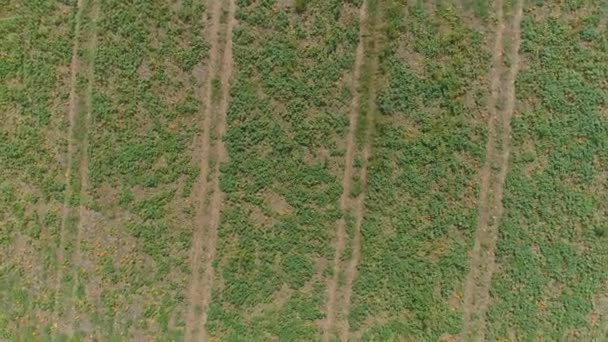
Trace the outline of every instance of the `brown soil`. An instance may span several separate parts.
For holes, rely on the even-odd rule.
[[[522,0],[518,0],[512,21],[512,31],[508,33],[512,40],[512,49],[510,53],[511,64],[505,81],[502,85],[501,78],[503,66],[503,45],[502,41],[505,34],[505,27],[501,0],[497,4],[498,25],[495,43],[493,51],[493,63],[491,71],[491,97],[489,103],[488,141],[486,148],[486,159],[481,175],[478,222],[475,244],[472,253],[470,270],[466,282],[464,302],[464,322],[463,339],[483,341],[485,337],[485,315],[491,300],[489,293],[492,275],[496,268],[495,255],[495,249],[498,236],[498,227],[503,211],[502,203],[505,180],[508,168],[511,136],[511,118],[515,109],[515,80],[519,67],[519,49],[521,41],[521,34],[520,29],[523,12]],[[503,110],[497,111],[496,106],[500,96],[504,91],[505,97],[505,105]],[[493,168],[499,169],[497,175],[492,172]]]
[[[72,293],[72,298],[76,298],[76,294],[79,275],[78,269],[82,264],[82,256],[80,252],[81,246],[81,242],[84,237],[83,232],[89,223],[87,219],[91,217],[87,214],[86,201],[90,187],[88,171],[88,130],[90,125],[92,114],[92,93],[94,78],[94,66],[92,62],[88,62],[82,66],[85,68],[84,73],[88,80],[87,88],[84,95],[85,117],[84,128],[85,132],[83,140],[79,142],[81,151],[79,163],[80,193],[80,204],[78,212],[78,219],[77,234],[75,244],[73,278],[76,279]],[[97,47],[97,40],[96,23],[99,17],[100,7],[99,1],[95,1],[91,4],[92,8],[91,19],[94,24],[92,29],[91,36],[87,36],[87,40],[85,43],[85,48],[94,54]],[[68,313],[68,322],[73,322],[75,328],[79,325],[75,317],[75,308],[72,304]],[[91,57],[91,61],[95,59]]]
[[[221,2],[216,2],[210,1],[209,9],[211,18],[206,36],[210,44],[207,78],[201,96],[204,107],[203,113],[204,117],[200,150],[201,158],[200,170],[201,174],[199,180],[200,184],[196,196],[198,203],[190,258],[192,274],[187,300],[189,307],[186,317],[186,340],[193,340],[192,336],[193,330],[196,325],[195,308],[201,300],[201,294],[199,290],[199,272],[201,267],[200,262],[203,243],[205,240],[205,224],[206,218],[204,205],[208,190],[207,180],[209,172],[210,136],[212,105],[211,99],[212,91],[212,79],[213,71],[217,68],[219,27],[219,20],[221,8]]]
[[[369,90],[368,111],[369,115],[367,131],[365,133],[365,145],[362,152],[363,162],[361,169],[359,171],[359,178],[362,188],[361,192],[355,201],[353,210],[355,218],[355,222],[352,253],[345,272],[345,286],[343,290],[342,315],[343,320],[340,327],[340,337],[341,341],[348,341],[351,336],[350,327],[348,319],[351,303],[352,291],[357,274],[357,269],[361,256],[361,230],[364,216],[366,187],[368,175],[367,167],[371,154],[371,147],[372,135],[374,124],[374,117],[372,113],[376,112],[375,103],[376,94],[375,91],[376,87],[372,85]],[[369,51],[372,56],[371,63],[371,73],[374,74],[378,69],[378,59],[374,57],[377,51]],[[362,25],[362,36],[368,35],[369,31],[368,25]],[[362,10],[360,22],[367,22],[367,14],[364,10]]]
[[[591,326],[591,332],[590,334],[593,339],[590,340],[605,338],[608,334],[608,281],[604,286],[606,292],[596,296],[593,302],[593,310],[589,318],[589,322]]]
[[[504,30],[503,9],[503,5],[502,1],[498,1],[496,5],[498,23],[497,23],[496,36],[493,49],[493,55],[491,71],[491,96],[488,103],[488,110],[489,114],[488,123],[488,139],[486,147],[486,152],[485,163],[481,172],[478,223],[476,234],[476,239],[472,253],[471,268],[467,278],[465,290],[464,303],[464,336],[469,338],[474,331],[472,326],[473,314],[477,306],[475,295],[479,295],[478,288],[480,275],[485,258],[482,249],[482,244],[491,239],[491,235],[488,229],[491,207],[488,202],[488,195],[490,188],[490,179],[493,159],[495,154],[496,136],[495,124],[497,113],[496,107],[498,100],[503,57],[503,36]]]
[[[359,41],[356,52],[352,90],[353,96],[351,104],[349,128],[347,136],[345,162],[345,167],[342,182],[343,191],[340,200],[340,208],[343,214],[353,207],[350,197],[352,190],[352,181],[354,173],[354,163],[356,148],[356,132],[358,124],[360,101],[359,86],[365,53],[364,39],[367,34],[367,5],[365,1],[360,10],[360,26]],[[345,246],[346,238],[346,222],[343,217],[337,222],[336,229],[335,254],[333,261],[333,277],[329,279],[327,287],[328,291],[326,303],[326,319],[323,323],[323,341],[330,341],[335,326],[336,314],[340,307],[349,307],[337,303],[338,283],[340,272],[340,263]],[[360,233],[356,232],[353,241],[353,254],[346,274],[347,280],[346,286],[349,293],[353,283],[356,266],[360,253]],[[356,224],[355,230],[360,230],[360,222],[362,218],[362,206],[357,205],[363,199],[360,195],[354,207]],[[340,329],[341,339],[344,340],[344,329],[348,334],[348,322],[339,324],[345,328]],[[347,312],[342,312],[342,318],[346,321]],[[362,172],[364,177],[366,172]]]
[[[348,318],[350,310],[352,291],[357,272],[357,268],[361,255],[361,228],[363,220],[364,208],[365,190],[363,190],[356,200],[354,211],[355,217],[355,222],[352,255],[347,267],[345,274],[345,284],[343,298],[343,307],[342,312],[343,320],[340,329],[340,338],[343,342],[349,340],[350,328]],[[367,181],[367,162],[369,159],[370,152],[370,147],[365,147],[363,153],[364,163],[360,173],[360,181],[364,188]]]
[[[204,104],[204,113],[203,134],[200,148],[201,160],[200,190],[196,195],[199,202],[195,219],[195,229],[191,253],[192,275],[187,300],[189,307],[186,317],[186,341],[203,341],[207,340],[205,325],[207,320],[207,310],[211,300],[214,274],[212,265],[215,255],[217,235],[217,229],[219,225],[220,211],[223,195],[219,188],[219,164],[226,159],[226,153],[222,140],[226,127],[226,114],[228,107],[229,83],[232,72],[232,29],[237,24],[234,18],[235,6],[234,0],[230,0],[228,11],[228,21],[224,35],[226,42],[220,61],[220,18],[222,11],[222,2],[210,0],[209,5],[211,20],[207,35],[210,46],[208,68],[208,73],[201,99]],[[213,72],[220,72],[221,92],[221,99],[218,106],[214,106],[212,95],[213,91],[212,81],[217,74]],[[208,181],[212,148],[216,159],[211,175],[212,179]],[[210,131],[213,127],[218,138],[214,145],[210,140]],[[195,310],[198,306],[202,312],[201,317],[197,319]],[[203,272],[202,277],[199,273],[202,266]],[[204,247],[205,255],[201,256]],[[212,122],[214,118],[218,122]]]
[[[70,68],[70,89],[68,107],[68,111],[69,129],[67,133],[68,142],[67,159],[65,175],[66,187],[64,202],[62,210],[62,215],[60,229],[60,239],[59,248],[57,254],[57,272],[54,286],[55,288],[55,298],[53,320],[55,325],[59,331],[69,332],[64,320],[62,320],[58,311],[59,303],[59,294],[61,291],[61,280],[63,277],[65,258],[64,252],[66,239],[68,239],[66,226],[70,212],[70,207],[69,200],[72,195],[73,191],[70,180],[71,178],[71,167],[76,149],[75,142],[73,138],[76,122],[76,118],[79,111],[77,91],[77,74],[80,68],[80,60],[78,54],[80,47],[79,36],[80,36],[83,7],[83,0],[78,0],[77,5],[77,11]]]
[[[219,226],[221,205],[223,198],[223,194],[219,188],[220,164],[227,160],[227,153],[222,140],[226,130],[226,116],[228,108],[229,100],[230,78],[232,74],[233,61],[232,50],[232,31],[237,22],[234,17],[235,11],[235,5],[234,0],[229,2],[228,21],[226,32],[226,43],[222,60],[221,73],[221,102],[220,102],[216,132],[219,137],[215,145],[215,152],[217,157],[213,174],[214,176],[212,181],[213,193],[210,208],[211,213],[207,238],[207,255],[205,269],[205,273],[202,286],[203,290],[202,306],[203,312],[201,320],[201,325],[202,340],[207,340],[205,327],[207,319],[207,310],[211,300],[211,295],[213,284],[213,269],[212,265],[216,250],[217,230]]]

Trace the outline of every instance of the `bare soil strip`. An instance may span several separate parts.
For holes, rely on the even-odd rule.
[[[362,185],[362,189],[361,194],[357,197],[354,209],[355,221],[352,255],[347,267],[345,274],[345,284],[343,292],[343,303],[342,314],[343,320],[340,329],[340,341],[348,341],[350,336],[350,328],[348,318],[350,310],[352,291],[357,272],[357,268],[361,255],[361,230],[364,214],[365,193],[367,181],[367,165],[370,154],[370,146],[365,146],[363,153],[363,165],[360,171],[360,181]]]
[[[590,316],[591,334],[590,332],[591,338],[588,340],[595,341],[599,341],[603,338],[608,337],[608,283],[605,283],[605,290],[606,292],[596,296],[593,302],[593,309]]]
[[[222,2],[210,0],[208,7],[211,11],[211,18],[207,34],[210,45],[207,77],[201,97],[204,104],[204,113],[203,134],[200,145],[201,159],[200,189],[196,196],[198,202],[191,253],[192,275],[187,296],[187,301],[189,306],[186,318],[186,341],[207,341],[205,325],[207,320],[207,311],[211,298],[214,273],[212,265],[214,259],[219,221],[221,204],[223,196],[219,188],[219,166],[221,161],[225,160],[226,154],[222,140],[226,127],[226,114],[228,106],[229,83],[232,72],[232,30],[236,22],[234,18],[235,6],[234,0],[228,1],[228,22],[226,26],[226,44],[220,61],[220,18],[222,11]],[[212,94],[213,90],[212,83],[218,72],[220,73],[221,89],[221,98],[218,109],[213,106]],[[215,154],[216,158],[211,180],[209,182],[211,150],[215,146]],[[215,133],[219,138],[213,147],[210,139],[210,130],[215,128]],[[199,309],[202,313],[198,320],[196,313]],[[200,273],[201,266],[204,268],[202,278]],[[211,196],[208,204],[206,200]],[[218,121],[213,123],[212,118]]]
[[[376,85],[370,84],[368,91],[367,109],[368,115],[368,122],[365,133],[365,145],[362,151],[362,165],[359,172],[359,179],[361,186],[361,192],[355,201],[353,210],[355,218],[355,222],[353,242],[351,258],[348,263],[345,273],[345,285],[343,290],[342,307],[342,322],[340,328],[340,341],[347,341],[356,336],[351,336],[349,321],[348,319],[350,311],[352,292],[357,273],[357,267],[361,258],[361,250],[362,238],[361,231],[365,210],[365,202],[367,186],[368,172],[367,168],[371,154],[372,146],[372,134],[374,130],[374,113],[376,113]],[[368,54],[370,57],[370,71],[373,76],[378,70],[377,45],[373,42],[374,38],[370,30],[366,11],[362,11],[360,22],[365,23],[362,27],[362,37],[369,36],[372,41]]]
[[[219,30],[220,22],[221,2],[210,0],[207,7],[211,11],[209,17],[210,17],[208,31],[206,35],[210,45],[206,78],[201,98],[204,108],[203,115],[204,117],[200,150],[201,156],[199,187],[196,197],[198,202],[194,225],[194,231],[190,257],[192,273],[189,289],[187,295],[187,300],[189,307],[186,317],[186,341],[193,340],[193,334],[196,327],[196,318],[195,311],[196,307],[201,301],[201,295],[199,287],[200,280],[201,256],[204,240],[205,242],[205,200],[207,197],[208,187],[207,180],[209,173],[210,141],[210,136],[212,109],[212,81],[214,72],[217,68],[219,49]]]
[[[470,271],[467,278],[464,297],[464,336],[469,338],[474,331],[474,327],[472,327],[473,314],[478,304],[479,286],[479,281],[485,259],[484,251],[481,246],[491,239],[491,234],[488,229],[491,206],[488,200],[488,195],[490,187],[490,179],[492,166],[496,152],[496,131],[495,124],[497,113],[496,107],[498,101],[502,64],[504,23],[503,16],[503,2],[498,0],[496,4],[497,22],[496,35],[493,50],[493,54],[491,72],[491,95],[488,104],[488,110],[489,114],[488,123],[488,139],[486,147],[486,151],[485,162],[481,172],[478,220],[478,226],[476,232],[476,238],[472,253]]]
[[[365,53],[364,49],[365,37],[367,33],[367,3],[365,0],[360,9],[360,24],[359,41],[356,52],[352,90],[353,96],[351,104],[349,128],[347,136],[346,146],[345,167],[342,182],[343,191],[340,200],[340,209],[344,215],[352,205],[350,202],[350,198],[352,190],[352,181],[354,173],[354,163],[356,148],[356,134],[359,116],[360,106],[360,93],[359,93],[361,74],[364,62]],[[346,222],[343,217],[337,222],[336,230],[335,252],[333,262],[333,276],[329,281],[327,287],[328,290],[326,302],[326,319],[323,326],[323,341],[330,341],[335,323],[336,317],[338,284],[340,272],[340,263],[345,246],[346,236]],[[354,241],[355,244],[359,241]]]
[[[53,308],[54,312],[53,316],[54,325],[57,327],[62,326],[60,315],[58,311],[65,260],[64,250],[66,247],[66,240],[68,240],[67,224],[70,213],[70,199],[74,191],[71,182],[71,168],[76,150],[76,143],[73,139],[74,135],[77,117],[79,111],[78,104],[79,100],[77,94],[77,75],[80,65],[80,61],[78,53],[80,48],[79,40],[81,28],[83,5],[84,0],[78,0],[77,5],[77,10],[70,68],[70,89],[68,107],[68,112],[69,128],[67,134],[68,146],[65,176],[66,184],[60,229],[60,237],[59,248],[57,254],[57,272],[55,282],[55,295]]]
[[[502,51],[503,47],[502,41],[505,29],[502,6],[502,1],[497,2],[498,26],[495,44],[493,52],[493,63],[491,73],[491,98],[489,102],[489,135],[486,151],[486,160],[481,173],[478,225],[476,233],[476,239],[471,258],[471,269],[466,281],[464,305],[464,327],[463,334],[464,340],[474,340],[481,341],[485,340],[485,315],[491,299],[489,293],[492,275],[496,268],[495,257],[495,249],[498,236],[498,227],[503,211],[503,197],[505,180],[507,173],[509,160],[511,136],[511,120],[515,107],[515,81],[519,68],[520,61],[519,50],[521,42],[521,22],[523,14],[523,2],[518,0],[513,18],[511,35],[513,41],[510,53],[511,65],[509,69],[506,82],[501,86],[501,73],[503,61]],[[495,110],[501,89],[505,90],[505,108],[500,111]],[[498,167],[498,174],[493,175],[492,171],[493,167]],[[500,144],[498,150],[496,144],[497,140]]]
[[[94,59],[97,46],[97,23],[100,13],[100,6],[99,2],[95,0],[91,0],[91,18],[92,26],[86,37],[84,44],[87,55],[87,60],[81,64],[86,69],[82,71],[87,79],[87,87],[83,96],[84,111],[82,140],[78,141],[80,145],[79,175],[80,181],[80,203],[78,213],[78,224],[75,244],[73,276],[74,284],[72,291],[72,297],[73,299],[68,316],[67,322],[72,322],[74,329],[78,329],[78,320],[75,315],[76,310],[74,301],[77,294],[78,284],[80,279],[79,272],[79,267],[82,263],[82,255],[80,251],[81,240],[84,238],[83,231],[86,227],[86,198],[90,187],[88,169],[88,162],[89,158],[88,153],[89,142],[88,135],[90,125],[92,118],[92,95],[94,80]]]
[[[220,189],[219,183],[220,173],[220,163],[226,161],[227,157],[227,153],[222,139],[226,131],[226,118],[229,102],[230,79],[232,74],[233,63],[232,42],[232,31],[237,22],[234,17],[235,11],[235,0],[229,0],[228,23],[226,33],[226,43],[222,60],[221,73],[221,99],[216,126],[216,131],[218,138],[215,145],[216,159],[213,175],[212,186],[213,191],[209,209],[210,213],[206,238],[206,254],[204,275],[201,286],[202,296],[201,305],[202,311],[202,315],[199,326],[201,328],[199,341],[207,341],[206,333],[207,313],[209,305],[211,301],[214,274],[213,263],[215,257],[217,236],[217,232],[220,221],[220,212],[223,199],[223,194]]]

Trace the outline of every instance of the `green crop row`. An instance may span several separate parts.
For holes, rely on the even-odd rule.
[[[235,71],[231,84],[230,106],[227,114],[228,130],[225,139],[229,161],[221,166],[221,188],[225,193],[217,249],[215,289],[209,312],[208,331],[219,340],[266,340],[272,336],[282,340],[314,340],[319,338],[320,330],[316,322],[323,319],[323,307],[326,294],[324,281],[331,273],[335,224],[341,215],[337,204],[342,191],[341,184],[350,98],[350,86],[345,77],[352,71],[358,39],[358,9],[352,4],[339,0],[298,2],[294,7],[279,1],[239,1],[236,16],[238,24],[233,33]]]
[[[197,206],[208,199],[197,198],[204,101],[201,96],[208,75],[207,0],[114,0],[4,0],[0,4],[0,340],[56,340],[83,339],[116,340],[182,340],[188,306],[185,298],[192,271],[188,260]],[[211,337],[221,341],[319,340],[326,312],[328,279],[332,279],[336,223],[345,218],[347,234],[341,265],[351,258],[355,216],[340,210],[355,55],[359,37],[359,0],[238,0],[233,37],[225,37],[226,10],[220,16],[220,40],[232,39],[234,55],[225,143],[229,159],[220,165],[220,186],[224,194],[216,250],[213,288],[206,329]],[[477,224],[479,173],[485,157],[490,55],[496,22],[492,20],[492,0],[441,1],[369,0],[365,54],[358,91],[360,99],[355,168],[367,167],[367,185],[355,175],[350,196],[365,195],[361,252],[348,320],[355,339],[432,341],[453,338],[463,330],[463,288]],[[496,257],[486,335],[490,340],[602,340],[607,336],[608,252],[608,38],[606,0],[526,1],[522,30],[521,63],[516,85],[517,102],[512,124],[512,143]],[[75,74],[76,120],[70,123],[71,62],[75,41],[80,62]],[[222,84],[214,78],[210,101],[219,101]],[[505,0],[506,22],[510,22],[514,1]],[[367,143],[372,148],[369,163],[359,156]],[[506,34],[504,52],[508,52],[514,38]],[[344,287],[344,274],[338,274],[339,288]],[[505,67],[514,61],[505,56]]]
[[[0,339],[13,339],[33,333],[43,339],[65,333],[64,327],[73,323],[52,324],[56,315],[64,321],[73,306],[75,336],[117,337],[122,336],[178,336],[183,324],[183,291],[190,271],[186,262],[192,232],[190,196],[198,171],[191,144],[198,130],[200,101],[196,95],[202,84],[195,66],[205,63],[208,47],[202,37],[206,11],[202,1],[185,1],[175,4],[159,1],[124,1],[86,0],[79,11],[75,1],[69,4],[54,1],[6,2],[2,4],[0,62],[0,105],[3,123],[0,129],[0,234],[2,264],[0,268]],[[81,62],[76,74],[77,112],[73,135],[68,121],[71,62],[76,21],[80,19],[79,56]],[[60,227],[65,196],[69,196],[66,226],[66,241],[61,241]],[[90,86],[92,118],[90,125],[85,121]],[[56,264],[59,246],[65,249],[63,265]],[[73,139],[74,149],[68,166],[68,139]],[[81,171],[89,181],[82,183]],[[57,281],[61,291],[55,294]]]
[[[83,264],[79,269],[88,294],[81,299],[80,311],[95,328],[87,331],[84,319],[81,325],[83,334],[99,332],[100,338],[149,336],[180,339],[185,308],[184,294],[190,272],[187,261],[192,232],[192,206],[190,197],[193,185],[198,175],[198,164],[193,143],[199,130],[201,107],[199,93],[202,83],[198,66],[205,64],[208,47],[202,36],[207,14],[204,1],[192,0],[173,3],[162,1],[126,1],[102,0],[98,22],[98,41],[95,53],[91,127],[89,131],[89,158],[90,198],[87,204],[88,233],[82,243]]]
[[[33,336],[39,328],[49,327],[54,300],[54,283],[57,267],[55,253],[59,243],[60,211],[64,198],[66,162],[65,158],[67,117],[66,113],[69,90],[69,66],[71,58],[74,17],[72,7],[55,2],[35,1],[4,1],[1,6],[0,35],[0,151],[0,250],[0,340],[9,340]]]
[[[600,334],[608,313],[595,311],[600,304],[594,302],[596,297],[607,294],[608,268],[608,219],[608,115],[608,37],[605,28],[601,31],[600,22],[608,7],[605,1],[600,8],[601,1],[558,1],[527,7],[522,25],[522,47],[523,67],[517,80],[518,111],[512,121],[513,137],[510,171],[507,178],[504,201],[505,213],[501,224],[497,255],[500,271],[494,275],[491,293],[495,303],[490,308],[488,320],[492,339],[511,337],[520,340],[559,340],[563,339],[602,340],[607,336]],[[602,317],[603,321],[593,323],[591,317],[594,312]]]
[[[467,252],[471,248],[476,225],[478,172],[483,162],[486,130],[484,115],[488,85],[489,53],[486,47],[486,28],[473,15],[445,2],[436,4],[422,2],[406,5],[396,1],[378,1],[378,45],[379,69],[375,117],[372,137],[364,221],[362,229],[362,254],[353,291],[353,301],[349,319],[351,330],[365,340],[437,340],[444,335],[457,335],[462,327],[461,299],[468,262]]]

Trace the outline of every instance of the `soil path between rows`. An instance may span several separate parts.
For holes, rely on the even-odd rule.
[[[369,162],[372,152],[372,141],[375,123],[375,113],[377,112],[376,101],[376,85],[372,83],[367,88],[368,93],[367,106],[368,120],[365,133],[364,145],[362,152],[362,165],[359,171],[359,180],[361,187],[361,191],[355,200],[352,208],[355,219],[352,253],[345,270],[345,283],[343,291],[342,308],[342,321],[340,325],[340,340],[344,342],[354,339],[356,340],[356,336],[351,334],[349,320],[353,289],[357,274],[357,268],[361,259],[362,237],[361,233],[365,210],[365,200],[367,192],[368,168]],[[368,37],[368,45],[369,49],[368,53],[370,66],[368,72],[372,73],[372,80],[379,68],[378,51],[379,49],[375,41],[377,41],[374,34],[376,25],[376,19],[374,19],[374,24],[370,24],[367,10],[362,10],[361,15],[360,22],[365,23],[362,27],[361,33],[362,37]]]
[[[92,23],[91,32],[87,32],[84,47],[88,53],[87,60],[84,64],[85,70],[82,71],[87,80],[87,87],[85,91],[83,100],[84,108],[82,128],[83,130],[82,139],[77,142],[80,144],[79,164],[80,194],[80,203],[78,209],[78,220],[74,254],[74,265],[73,274],[74,284],[71,293],[72,298],[67,320],[73,325],[72,331],[78,328],[78,320],[76,314],[76,307],[74,301],[77,296],[78,285],[80,278],[80,272],[77,270],[82,263],[81,242],[84,237],[84,231],[87,226],[86,201],[90,188],[89,171],[89,129],[92,118],[92,95],[94,83],[94,58],[97,47],[97,24],[100,14],[100,3],[96,0],[90,0],[92,6],[90,19]]]
[[[78,0],[77,5],[73,39],[71,60],[69,70],[70,70],[68,110],[68,114],[69,128],[67,134],[67,139],[68,143],[65,176],[66,187],[64,195],[64,199],[61,216],[60,231],[60,239],[57,254],[57,269],[54,287],[55,295],[53,309],[53,324],[60,332],[65,332],[68,328],[59,311],[61,287],[66,257],[64,249],[66,248],[66,240],[68,240],[68,233],[66,228],[71,210],[70,200],[74,191],[71,180],[72,174],[72,165],[76,148],[76,143],[73,139],[77,121],[77,116],[80,111],[77,90],[77,75],[80,69],[80,60],[79,56],[80,44],[79,40],[81,31],[84,0]]]
[[[463,339],[481,341],[485,340],[486,329],[485,324],[486,315],[491,299],[489,294],[492,276],[496,268],[495,253],[500,221],[503,213],[503,198],[505,181],[508,169],[511,138],[511,118],[515,109],[515,81],[519,68],[520,61],[519,50],[521,43],[521,24],[523,13],[523,5],[522,0],[518,0],[512,20],[512,26],[509,36],[512,40],[511,49],[509,56],[511,63],[505,82],[501,79],[504,61],[503,50],[503,41],[505,33],[505,26],[502,0],[497,2],[497,10],[498,20],[493,55],[491,73],[491,96],[488,104],[490,116],[488,123],[488,140],[486,148],[486,159],[481,175],[478,221],[475,243],[472,251],[470,271],[465,284],[464,309],[464,320]],[[504,92],[505,108],[500,111],[496,109],[500,97]],[[498,173],[494,176],[492,169],[498,168]]]
[[[361,231],[364,215],[365,194],[367,181],[367,166],[370,155],[370,146],[365,146],[363,153],[363,166],[361,169],[359,178],[362,185],[362,191],[356,200],[354,209],[355,221],[352,256],[348,263],[345,275],[345,282],[342,314],[343,316],[343,321],[340,327],[340,341],[348,341],[350,336],[350,327],[348,319],[350,311],[352,293],[354,284],[357,274],[357,267],[361,258],[361,247],[362,241]]]
[[[365,54],[365,42],[367,27],[368,10],[366,1],[365,0],[360,9],[360,24],[359,41],[357,46],[354,66],[352,90],[353,98],[352,97],[349,118],[349,127],[346,139],[346,149],[344,173],[342,180],[342,187],[343,189],[340,200],[340,208],[343,215],[347,213],[352,206],[350,199],[352,190],[352,181],[354,173],[354,161],[357,147],[356,136],[360,111],[360,83]],[[347,235],[346,230],[346,222],[343,217],[336,223],[336,229],[335,252],[333,262],[333,275],[329,280],[327,286],[326,311],[326,319],[323,326],[323,341],[326,342],[330,341],[336,322],[336,312],[339,311],[340,304],[338,302],[338,286],[340,271],[341,260],[345,247]],[[357,254],[357,249],[353,252]]]
[[[232,73],[233,66],[232,39],[232,33],[233,29],[236,24],[235,16],[235,0],[229,0],[228,21],[226,32],[226,43],[222,59],[220,83],[221,81],[221,97],[216,127],[216,132],[219,137],[215,145],[215,149],[216,161],[214,165],[212,185],[212,197],[210,202],[206,252],[205,265],[205,271],[201,286],[202,296],[201,300],[202,316],[200,322],[201,329],[198,341],[207,341],[205,325],[206,326],[208,314],[207,313],[211,300],[214,274],[213,263],[215,257],[217,237],[217,231],[219,226],[221,205],[224,197],[219,185],[220,183],[220,164],[226,161],[227,157],[227,153],[223,141],[223,137],[226,131],[226,118],[229,102],[230,80]]]
[[[203,112],[204,116],[199,151],[201,159],[198,191],[195,195],[197,207],[195,217],[193,239],[190,254],[190,259],[192,274],[187,294],[186,332],[185,341],[207,341],[206,329],[207,313],[211,297],[214,273],[213,268],[221,204],[223,197],[219,187],[219,164],[227,157],[222,139],[226,129],[226,115],[228,104],[229,83],[232,72],[232,30],[236,23],[234,18],[235,8],[234,0],[228,1],[228,16],[225,35],[226,44],[223,50],[223,56],[221,49],[220,18],[222,14],[222,1],[209,0],[208,6],[210,21],[205,34],[210,45],[207,68],[207,74],[200,98],[204,107]],[[221,85],[221,97],[219,105],[213,102],[213,81],[219,74]],[[211,129],[218,137],[215,145],[211,140]],[[216,159],[214,167],[211,173],[211,163],[212,151]],[[197,319],[197,311],[202,313]],[[204,271],[201,277],[201,267]]]

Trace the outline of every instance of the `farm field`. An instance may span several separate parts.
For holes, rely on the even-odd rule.
[[[1,62],[0,108],[2,123],[0,133],[0,233],[1,252],[0,257],[0,337],[6,339],[29,335],[39,326],[48,330],[53,310],[55,288],[47,285],[55,280],[58,268],[56,252],[59,248],[60,223],[63,210],[66,166],[65,153],[68,137],[61,133],[68,125],[68,99],[70,92],[70,64],[72,52],[71,42],[74,35],[71,8],[57,5],[51,7],[41,3],[31,3],[25,6],[16,0],[2,3],[2,21],[0,25],[0,50]]]
[[[608,225],[608,155],[606,147],[608,140],[608,35],[606,28],[608,3],[599,1],[575,2],[562,1],[541,6],[525,6],[521,30],[521,67],[516,83],[517,104],[512,122],[512,145],[509,171],[506,176],[503,219],[500,225],[496,254],[499,271],[495,272],[490,290],[493,299],[488,311],[488,339],[545,340],[603,340],[608,338],[608,252],[606,240]]]
[[[127,0],[0,0],[0,341],[602,341],[608,339],[608,3],[604,0]]]

